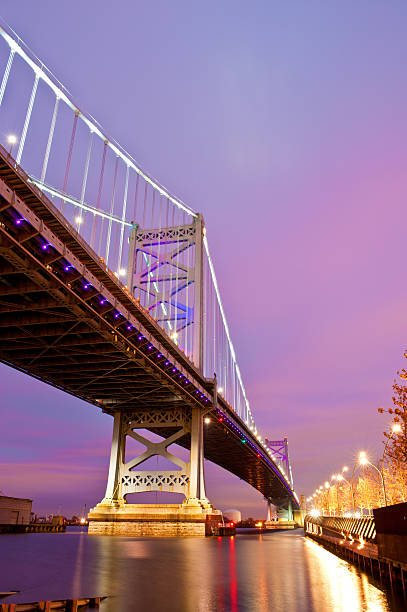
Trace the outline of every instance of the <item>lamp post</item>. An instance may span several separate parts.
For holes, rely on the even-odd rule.
[[[344,481],[349,486],[351,490],[352,502],[353,513],[355,514],[355,502],[353,486],[353,477],[351,482],[344,477],[342,472],[342,474],[338,474],[337,473],[336,478],[339,482]]]
[[[336,487],[336,491],[337,509],[337,516],[341,515],[340,514],[339,503],[339,477],[338,479],[339,475],[337,474],[335,474],[331,476],[331,480],[336,480],[337,482]]]
[[[384,448],[381,464],[381,470],[383,478],[383,483],[385,482],[384,473],[384,462],[387,448],[389,443],[393,437],[394,434],[402,432],[402,428],[400,423],[396,422],[394,422],[391,429],[391,433],[388,437]],[[387,507],[387,498],[385,504]]]
[[[367,459],[366,453],[362,451],[359,456],[359,463],[362,465],[369,465],[373,468],[378,472],[381,479],[382,488],[384,501],[384,505],[387,506],[387,500],[385,486],[384,478],[382,472],[372,463]]]
[[[324,484],[325,490],[325,507],[327,515],[328,515],[329,511],[329,495],[330,483],[327,481],[326,480]]]

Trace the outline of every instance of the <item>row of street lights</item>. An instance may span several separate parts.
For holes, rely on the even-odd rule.
[[[320,485],[310,497],[305,500],[309,503],[315,500],[325,491],[328,491],[332,486],[332,481],[336,481],[338,483],[345,482],[350,487],[352,498],[353,515],[357,516],[356,509],[354,487],[354,476],[357,465],[366,466],[368,465],[378,472],[381,482],[384,505],[387,506],[387,499],[384,472],[384,461],[388,445],[394,434],[400,433],[402,430],[400,423],[394,422],[391,428],[391,432],[386,442],[381,462],[381,469],[380,469],[368,460],[365,450],[359,453],[358,461],[355,464],[352,473],[352,478],[349,480],[343,475],[350,469],[346,466],[344,466],[341,473],[331,475],[331,482],[326,481],[324,485]],[[338,512],[339,510],[339,506],[338,489],[337,491],[337,498]]]

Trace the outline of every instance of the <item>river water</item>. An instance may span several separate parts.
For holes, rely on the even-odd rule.
[[[366,575],[304,537],[302,530],[261,534],[238,533],[234,538],[188,538],[160,539],[90,536],[84,531],[70,529],[64,534],[0,535],[0,591],[19,590],[20,594],[1,600],[7,603],[96,596],[109,596],[101,605],[101,612],[224,612],[309,612],[374,612],[407,610],[402,598],[382,590]]]

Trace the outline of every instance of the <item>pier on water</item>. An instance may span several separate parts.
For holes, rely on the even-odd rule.
[[[372,510],[375,516],[358,518],[352,517],[341,517],[321,516],[315,517],[307,515],[304,520],[304,529],[305,535],[335,554],[360,567],[374,577],[387,578],[391,583],[400,581],[405,595],[407,587],[407,502]]]

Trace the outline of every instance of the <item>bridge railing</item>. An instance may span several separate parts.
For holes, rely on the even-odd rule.
[[[324,516],[314,517],[307,515],[304,520],[304,528],[305,532],[311,535],[330,535],[344,540],[347,538],[359,539],[361,538],[366,541],[374,543],[376,540],[376,529],[373,517],[338,517]]]

